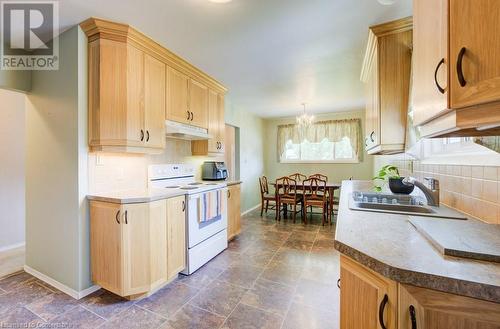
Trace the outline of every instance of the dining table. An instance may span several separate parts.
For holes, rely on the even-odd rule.
[[[334,182],[330,182],[326,181],[325,189],[328,193],[329,198],[328,203],[331,205],[335,204],[334,203],[334,194],[336,190],[340,190],[342,184],[340,183]],[[310,181],[304,184],[304,181],[302,181],[298,180],[297,182],[296,180],[296,190],[299,191],[304,191],[310,183]],[[276,194],[280,186],[276,184],[276,180],[275,180],[269,184],[275,188],[275,192]],[[287,206],[285,203],[283,206],[284,215],[284,219],[287,219]],[[332,209],[328,210],[332,212]]]

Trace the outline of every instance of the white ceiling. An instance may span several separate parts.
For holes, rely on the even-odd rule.
[[[351,110],[362,108],[364,104],[364,87],[359,78],[369,25],[411,15],[412,0],[399,0],[392,6],[383,6],[376,0],[234,0],[228,4],[215,4],[202,0],[63,0],[60,4],[60,23],[63,30],[92,16],[128,23],[214,77],[229,88],[229,96],[234,106],[267,117],[294,115],[301,111],[301,102],[308,102],[308,111],[316,113]]]

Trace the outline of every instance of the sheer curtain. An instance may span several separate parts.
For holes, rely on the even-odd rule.
[[[331,142],[339,142],[345,137],[349,138],[352,148],[359,160],[361,160],[362,154],[362,138],[361,119],[347,119],[345,120],[332,120],[316,122],[306,129],[301,129],[297,124],[281,125],[278,126],[277,147],[279,160],[284,151],[287,141],[291,140],[295,144],[300,144],[304,139],[312,143],[320,143],[325,137]]]

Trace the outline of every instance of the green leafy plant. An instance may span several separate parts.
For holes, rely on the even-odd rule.
[[[373,177],[373,181],[377,183],[383,183],[387,182],[390,178],[394,178],[398,179],[401,178],[399,171],[397,167],[393,165],[384,165],[379,171],[377,176]],[[374,188],[375,191],[380,192],[382,191],[382,186],[376,184]]]

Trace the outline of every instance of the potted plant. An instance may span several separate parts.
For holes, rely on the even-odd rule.
[[[401,177],[399,171],[397,167],[393,165],[384,165],[379,171],[377,176],[372,179],[375,181],[380,181],[384,182],[388,181],[391,192],[398,194],[409,194],[413,192],[414,186],[412,185],[405,185],[403,182],[404,177]],[[377,192],[382,192],[382,186],[376,184],[374,188]]]

